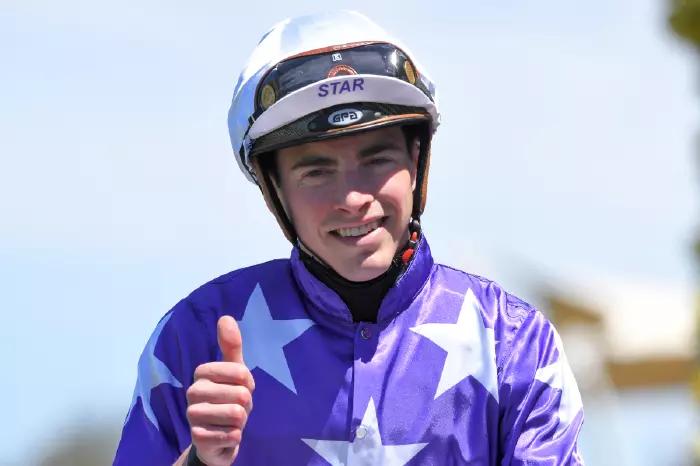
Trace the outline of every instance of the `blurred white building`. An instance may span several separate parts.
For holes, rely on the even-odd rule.
[[[694,360],[696,335],[695,292],[691,286],[599,277],[594,280],[580,281],[547,291],[550,315],[565,342],[567,355],[579,382],[586,411],[586,418],[582,438],[582,446],[588,463],[598,465],[692,465],[692,439],[696,430],[697,410],[689,386]]]

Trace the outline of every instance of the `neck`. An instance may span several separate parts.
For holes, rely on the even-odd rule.
[[[357,322],[361,321],[376,322],[378,311],[382,301],[389,290],[396,282],[400,275],[407,267],[413,258],[414,253],[421,234],[421,228],[419,220],[411,220],[408,230],[408,240],[405,246],[397,251],[388,269],[376,278],[366,281],[358,282],[350,281],[343,277],[317,257],[298,239],[297,243],[300,251],[300,256],[307,269],[318,279],[332,290],[336,292],[348,307],[353,317],[353,321]]]
[[[301,247],[300,257],[309,271],[318,279],[331,289],[336,292],[348,307],[353,317],[353,321],[376,322],[379,308],[384,297],[391,287],[395,284],[396,280],[405,267],[398,257],[393,260],[387,271],[372,280],[358,282],[347,280],[331,268],[321,262]]]

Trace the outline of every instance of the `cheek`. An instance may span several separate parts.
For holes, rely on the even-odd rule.
[[[413,199],[412,179],[408,170],[403,170],[390,177],[378,191],[378,197],[380,201],[391,204],[394,209],[398,210],[400,214],[406,215],[410,215]],[[408,209],[408,213],[404,212]]]
[[[325,199],[329,196],[307,190],[296,189],[285,192],[288,207],[291,212],[292,220],[298,232],[309,231],[315,229],[321,221],[327,208]]]

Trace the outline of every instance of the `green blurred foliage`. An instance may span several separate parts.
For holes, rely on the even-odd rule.
[[[700,0],[671,0],[671,6],[672,10],[669,19],[671,26],[676,33],[683,38],[700,47]]]
[[[669,17],[669,23],[676,34],[692,44],[700,51],[700,0],[671,0],[671,11]],[[699,354],[692,386],[694,392],[700,401],[700,354]],[[696,435],[693,451],[694,456],[693,465],[700,466],[700,435]],[[700,266],[700,234],[698,234],[694,247],[695,256]],[[700,292],[698,297],[696,327],[698,334],[698,338],[700,338]],[[698,347],[700,350],[700,341]]]
[[[669,22],[674,32],[679,36],[694,45],[700,50],[700,0],[670,0],[670,4],[671,8],[669,16]],[[694,253],[700,266],[700,234],[699,234],[694,246]]]

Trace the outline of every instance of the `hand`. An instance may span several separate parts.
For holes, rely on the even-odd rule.
[[[235,319],[230,316],[223,316],[218,320],[217,327],[218,343],[222,353],[222,361],[202,364],[195,369],[194,382],[187,391],[188,408],[187,417],[190,425],[192,441],[196,448],[198,458],[208,466],[230,466],[236,458],[244,427],[252,407],[252,393],[254,389],[253,377],[243,361],[241,335]]]

